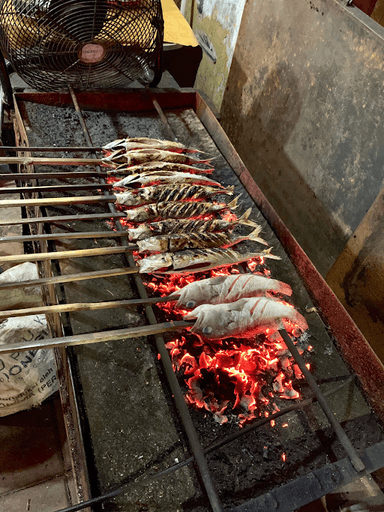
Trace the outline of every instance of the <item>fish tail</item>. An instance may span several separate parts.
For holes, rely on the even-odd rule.
[[[228,209],[236,209],[238,207],[238,203],[240,196],[241,198],[241,193],[240,195],[236,197],[233,201],[230,202],[227,206]]]
[[[271,254],[272,247],[267,249],[262,252],[262,256],[263,256],[270,259],[281,260],[281,257],[277,256],[278,255]]]
[[[199,160],[198,163],[212,166],[211,160],[213,159],[205,159],[203,160]]]
[[[234,191],[234,185],[230,186],[225,189],[225,194],[229,195],[233,195]]]
[[[277,292],[287,296],[291,296],[292,294],[292,289],[290,285],[286,283],[279,281],[279,285],[277,290],[276,290]]]
[[[236,222],[252,227],[256,227],[255,228],[259,226],[256,222],[249,220],[249,217],[252,211],[252,208],[249,208]]]
[[[268,245],[267,242],[260,237],[259,236],[262,229],[263,228],[259,225],[246,237],[250,239],[249,240],[258,242],[264,245]]]

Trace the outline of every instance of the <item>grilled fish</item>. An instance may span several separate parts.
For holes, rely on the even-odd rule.
[[[211,168],[201,168],[179,163],[154,161],[152,162],[147,162],[137,165],[132,166],[128,166],[124,163],[113,169],[108,169],[107,171],[108,175],[126,175],[139,174],[146,171],[158,171],[181,172],[186,172],[192,174],[201,174],[199,173],[211,174],[214,170]]]
[[[165,140],[155,139],[144,137],[128,138],[123,139],[119,139],[111,142],[102,147],[103,151],[113,151],[121,149],[127,150],[144,148],[159,149],[170,151],[179,152],[188,152],[192,153],[199,152],[199,150],[193,148],[189,148],[182,144],[172,141]]]
[[[292,296],[292,290],[289,285],[280,281],[254,274],[237,274],[239,275],[220,276],[203,280],[198,280],[191,283],[173,294],[178,297],[177,307],[195,308],[203,304],[218,304],[234,302],[243,298],[257,297],[262,296],[270,292],[280,293],[288,296]]]
[[[192,332],[199,334],[212,339],[220,339],[233,336],[242,337],[247,337],[263,333],[268,328],[269,334],[279,329],[288,327],[290,322],[295,324],[299,330],[304,332],[309,327],[304,317],[292,307],[276,300],[264,297],[253,297],[255,298],[241,299],[233,303],[212,305],[208,304],[199,306],[190,313],[184,317],[184,320],[197,320],[191,329]]]
[[[245,261],[249,259],[259,257],[275,259],[281,258],[270,253],[271,249],[256,253],[241,253],[229,248],[227,249],[203,249],[187,250],[174,253],[162,253],[149,256],[138,261],[140,269],[139,273],[151,273],[155,272],[165,274],[182,274],[200,272],[223,266],[231,265]],[[170,270],[164,270],[169,266]]]
[[[126,211],[127,219],[131,222],[143,222],[152,221],[158,219],[174,219],[194,217],[199,217],[225,209],[233,209],[237,207],[237,203],[240,195],[228,204],[224,203],[190,202],[165,202],[149,204]]]
[[[209,220],[201,219],[172,219],[148,224],[144,224],[136,228],[128,229],[129,239],[131,241],[136,241],[143,240],[152,236],[181,233],[216,232],[229,231],[240,225],[246,225],[255,228],[259,225],[258,224],[248,219],[253,209],[250,208],[239,218],[233,221],[227,221],[219,219],[213,219]]]
[[[164,184],[169,185],[178,183],[189,184],[196,184],[207,185],[224,188],[221,184],[207,177],[198,175],[180,172],[158,171],[153,171],[149,172],[145,172],[128,176],[114,184],[114,188],[123,187],[134,187],[139,184],[143,187],[148,186],[154,183],[159,184]]]
[[[245,240],[255,241],[267,245],[265,241],[259,237],[261,226],[258,226],[255,230],[247,235],[237,236],[230,233],[217,233],[213,232],[209,233],[191,233],[154,236],[138,242],[139,252],[175,252],[187,249],[199,249],[223,247],[228,247],[239,243]]]
[[[126,206],[138,206],[155,202],[174,201],[181,201],[205,199],[216,194],[222,194],[233,195],[234,190],[234,186],[225,189],[214,187],[195,185],[181,185],[177,184],[172,186],[164,185],[140,188],[133,191],[129,191],[122,193],[116,194],[116,203]]]
[[[210,159],[203,160],[194,158],[186,154],[154,149],[139,149],[137,150],[131,150],[126,152],[123,150],[114,151],[107,157],[102,158],[101,163],[108,167],[116,167],[121,164],[131,165],[135,165],[151,161],[158,161],[188,164],[210,164]]]

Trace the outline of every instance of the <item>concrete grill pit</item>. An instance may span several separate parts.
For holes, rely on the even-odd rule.
[[[82,424],[85,452],[92,496],[104,493],[124,482],[150,471],[157,472],[191,455],[181,419],[174,407],[170,390],[152,338],[138,338],[133,340],[117,341],[68,349]],[[238,510],[254,499],[346,457],[345,453],[317,403],[277,419],[275,428],[268,424],[211,453],[207,458],[214,485],[224,506],[231,510]],[[325,326],[300,277],[270,225],[219,150],[192,108],[174,108],[165,111],[167,121],[180,142],[200,149],[215,162],[212,177],[226,186],[235,185],[234,197],[241,194],[240,214],[253,207],[252,219],[262,225],[262,235],[282,261],[267,260],[272,277],[288,283],[293,287],[293,304],[308,320],[310,338],[303,338],[302,345],[314,376],[324,393],[339,384],[354,371],[345,363],[332,335]],[[108,511],[154,511],[175,512],[179,510],[207,511],[211,509],[193,466],[189,466],[135,489],[102,506]],[[74,107],[63,101],[60,105],[48,99],[34,101],[39,95],[23,95],[19,100],[21,114],[30,146],[74,146],[87,145]],[[382,442],[382,425],[370,406],[358,380],[350,380],[340,392],[328,396],[327,400],[358,453]],[[117,138],[141,136],[169,139],[168,131],[155,111],[137,112],[104,110],[101,100],[97,110],[81,106],[93,144],[98,147]],[[119,309],[70,313],[64,318],[65,334],[77,334],[147,324],[143,309]],[[133,278],[116,277],[61,285],[60,290],[66,302],[88,302],[136,298],[137,292]],[[190,413],[202,445],[206,447],[238,431],[238,414],[230,410],[227,423],[219,425],[210,413],[191,408]],[[58,272],[68,274],[123,266],[121,257],[116,255],[106,257],[80,258],[58,261]],[[50,224],[52,233],[112,229],[112,224],[103,220],[77,221]],[[107,213],[106,205],[47,206],[46,216]],[[65,240],[54,244],[57,251],[115,245],[114,239]],[[39,185],[55,185],[54,172],[82,170],[71,167],[35,166],[35,172],[52,172],[52,179],[40,181]],[[304,398],[312,395],[303,380],[294,384]],[[273,400],[280,409],[287,407],[287,401],[274,396]],[[182,371],[178,376],[182,389],[186,392]],[[70,191],[66,195],[84,195],[83,191]],[[43,192],[43,197],[55,197],[54,193]],[[163,321],[162,312],[157,310],[159,321]],[[277,510],[286,510],[282,502]],[[33,156],[48,156],[46,152]],[[90,181],[98,184],[98,177]],[[84,193],[98,195],[98,191]],[[309,344],[314,350],[306,351]]]

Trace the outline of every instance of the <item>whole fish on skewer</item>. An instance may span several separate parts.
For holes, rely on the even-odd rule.
[[[259,257],[261,258],[282,259],[272,254],[270,248],[261,252],[253,252],[241,253],[230,248],[226,249],[218,249],[204,249],[186,250],[174,253],[164,253],[152,255],[142,259],[137,262],[140,268],[139,273],[146,273],[177,274],[186,274],[200,272],[219,267],[236,264],[250,259]]]
[[[227,221],[220,219],[213,219],[209,220],[203,219],[172,219],[155,222],[148,224],[144,224],[135,228],[128,229],[129,241],[136,241],[143,240],[152,236],[182,233],[213,232],[217,231],[220,232],[233,230],[237,225],[245,225],[253,228],[257,228],[258,224],[248,219],[253,209],[249,208],[241,217],[233,221]]]
[[[137,187],[137,185],[141,185],[142,187],[149,186],[154,183],[159,184],[165,184],[167,185],[179,183],[187,184],[195,184],[206,185],[218,187],[225,189],[220,183],[205,176],[200,176],[193,174],[179,172],[159,171],[150,171],[128,176],[112,185],[116,188],[123,187]]]
[[[149,187],[145,187],[121,193],[116,194],[116,203],[126,206],[139,206],[156,202],[173,201],[183,201],[205,199],[214,195],[220,194],[233,195],[234,190],[234,186],[223,189],[222,188],[196,185],[190,185],[176,184],[171,186],[163,185]]]
[[[107,174],[112,176],[115,175],[126,175],[139,174],[146,171],[159,171],[180,172],[184,172],[192,174],[198,174],[202,173],[207,174],[211,174],[214,170],[211,168],[202,168],[175,162],[175,163],[170,162],[153,161],[147,162],[137,165],[132,166],[128,166],[124,163],[112,169],[107,169]]]
[[[197,320],[191,329],[191,332],[204,336],[210,339],[221,339],[234,336],[239,337],[248,337],[263,333],[268,329],[270,333],[282,328],[289,328],[293,323],[297,328],[294,330],[303,332],[308,329],[308,325],[304,317],[292,307],[277,300],[264,297],[254,297],[241,299],[235,302],[224,304],[218,304],[214,305],[206,304],[199,306],[190,313],[184,316],[184,320]]]
[[[138,242],[139,252],[175,252],[187,249],[209,249],[221,247],[221,248],[233,246],[245,240],[254,241],[266,245],[268,244],[259,236],[262,226],[258,226],[255,230],[247,235],[236,235],[229,233],[219,233],[215,232],[207,233],[191,233],[154,236]]]
[[[210,164],[210,159],[203,160],[195,158],[183,153],[177,153],[169,151],[153,149],[140,149],[136,150],[131,150],[126,152],[119,150],[112,153],[107,157],[101,159],[101,164],[110,167],[116,167],[121,164],[131,165],[135,165],[151,161],[158,161],[188,164]]]
[[[224,203],[190,202],[173,202],[171,201],[158,203],[154,203],[132,209],[126,211],[127,219],[131,222],[146,222],[158,219],[176,219],[194,217],[200,217],[226,209],[230,210],[236,208],[240,195],[228,204]]]
[[[178,298],[176,307],[195,308],[203,304],[220,304],[234,302],[243,298],[263,296],[272,292],[290,296],[292,295],[292,288],[287,284],[277,280],[254,274],[236,274],[238,275],[221,276],[195,281],[187,285],[171,295]]]
[[[183,144],[172,141],[167,140],[155,139],[146,137],[142,137],[130,138],[128,137],[124,139],[119,139],[111,142],[102,147],[104,152],[120,150],[121,149],[125,150],[150,148],[153,149],[160,149],[168,151],[179,152],[183,152],[194,153],[199,152],[199,150],[192,148],[187,147]]]

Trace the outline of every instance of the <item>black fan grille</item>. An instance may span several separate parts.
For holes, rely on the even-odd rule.
[[[58,90],[70,85],[77,89],[89,89],[123,87],[136,79],[146,85],[157,82],[161,75],[161,60],[163,37],[163,20],[160,0],[2,0],[0,14],[0,42],[3,52],[18,74],[32,87],[38,90]]]

